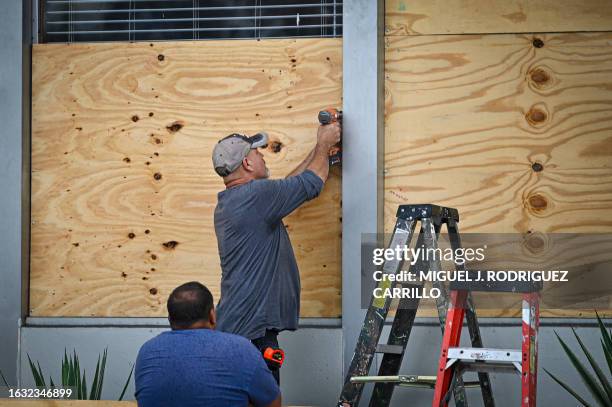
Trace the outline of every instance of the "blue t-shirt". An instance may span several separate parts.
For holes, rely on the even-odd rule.
[[[252,339],[263,337],[267,328],[279,331],[297,329],[300,303],[300,283],[299,272],[289,237],[282,219],[305,202],[318,196],[325,183],[313,171],[307,170],[300,174],[283,179],[259,179],[227,189],[219,193],[214,220],[222,271],[221,294],[217,310],[217,329]]]
[[[242,337],[208,329],[167,331],[148,341],[141,347],[136,361],[135,374],[136,397],[139,407],[247,406],[249,402],[256,406],[266,406],[278,397],[280,390],[272,374],[266,365],[261,354],[252,343]]]

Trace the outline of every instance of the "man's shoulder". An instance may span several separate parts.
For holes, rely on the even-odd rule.
[[[251,181],[248,185],[250,186],[250,191],[257,191],[266,190],[272,188],[277,184],[279,180],[277,179],[263,178],[259,178],[261,179],[256,179]]]
[[[215,339],[223,343],[236,345],[240,346],[244,346],[248,345],[253,346],[249,340],[242,336],[217,330],[214,330],[213,333]]]
[[[146,341],[140,348],[140,352],[153,351],[162,347],[171,339],[168,335],[171,331],[165,331],[161,333]]]
[[[197,342],[201,341],[223,347],[227,347],[236,349],[240,349],[244,348],[248,350],[253,347],[252,343],[247,339],[241,336],[210,329],[196,329],[192,330],[165,331],[147,341],[142,345],[141,350],[152,351],[170,346],[174,346],[182,342]]]
[[[257,350],[255,346],[251,342],[251,341],[244,337],[239,335],[218,331],[214,331],[214,340],[215,340],[224,346],[229,347],[238,351],[241,353],[253,354],[257,354]]]

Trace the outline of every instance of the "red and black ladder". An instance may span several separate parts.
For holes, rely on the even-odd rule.
[[[384,407],[389,406],[395,386],[416,386],[435,388],[436,376],[398,375],[406,349],[419,304],[419,298],[404,298],[400,299],[392,324],[387,344],[379,344],[381,333],[392,301],[388,298],[376,298],[372,296],[338,402],[338,406],[355,406],[359,404],[365,383],[376,383],[368,406]],[[397,213],[397,220],[389,247],[393,249],[410,245],[418,221],[421,226],[416,245],[421,248],[438,249],[438,237],[443,223],[447,226],[451,247],[455,253],[461,246],[458,229],[459,215],[457,209],[428,204],[421,205],[399,205]],[[480,372],[476,383],[464,383],[462,377],[457,376],[452,387],[456,407],[468,407],[464,387],[476,385],[481,387],[485,407],[495,407],[488,372]],[[470,293],[466,292],[462,295],[466,306],[461,317],[465,316],[473,348],[482,348],[482,340],[476,315]],[[443,294],[435,301],[442,330],[447,325],[448,291],[445,285],[436,280],[431,284]],[[409,269],[410,273],[421,270],[441,271],[440,259],[429,258],[417,260]],[[402,270],[403,260],[394,259],[383,263],[382,274],[399,274]],[[383,354],[377,376],[368,376],[375,352]],[[377,288],[389,288],[390,283],[387,279],[378,283]],[[415,283],[395,282],[395,286],[408,287],[415,287]],[[465,271],[464,265],[455,264],[457,270]],[[420,282],[417,286],[422,289],[424,283]]]
[[[506,282],[453,282],[450,286],[450,302],[446,320],[432,407],[447,407],[453,389],[461,384],[459,380],[464,372],[512,373],[517,372],[521,375],[521,407],[536,407],[537,367],[537,341],[539,321],[539,303],[541,283],[527,282],[512,283]],[[522,293],[522,350],[486,348],[460,348],[460,337],[468,299],[471,291],[503,292]]]

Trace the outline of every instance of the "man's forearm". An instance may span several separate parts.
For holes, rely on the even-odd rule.
[[[288,177],[298,175],[304,171],[308,166],[311,162],[314,156],[316,148],[316,145],[309,153],[305,159],[292,171],[286,176]]]
[[[307,166],[306,169],[311,170],[325,182],[327,180],[329,172],[329,146],[323,146],[318,143],[315,147],[313,151],[313,157],[311,161]]]

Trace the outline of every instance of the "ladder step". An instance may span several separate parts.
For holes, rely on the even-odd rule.
[[[484,348],[458,347],[453,347],[448,349],[448,359],[456,359],[462,361],[490,361],[511,363],[520,362],[522,361],[522,353],[520,350],[510,349]]]
[[[401,375],[397,376],[367,376],[353,377],[350,379],[351,383],[390,383],[402,387],[424,387],[433,389],[435,386],[436,376],[406,375]],[[464,382],[464,387],[479,387],[481,382],[475,381],[470,381],[468,382]]]
[[[427,204],[415,204],[411,205],[399,205],[396,217],[402,219],[411,220],[427,218],[435,218],[445,223],[449,222],[459,222],[459,215],[457,209],[453,208],[443,207],[437,205]]]
[[[400,345],[378,344],[375,352],[378,353],[390,354],[401,355],[404,353],[404,348]]]
[[[457,365],[457,369],[461,371],[461,373],[467,372],[471,372],[502,373],[521,373],[522,365],[518,362],[514,362],[510,363],[504,362],[497,362],[493,361],[487,362],[478,361],[474,362],[470,362],[460,361]]]

